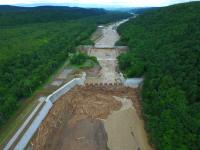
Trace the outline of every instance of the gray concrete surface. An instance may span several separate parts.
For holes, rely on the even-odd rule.
[[[74,87],[74,86],[79,85],[82,83],[81,78],[76,78],[72,80],[60,88],[50,95],[48,96],[47,101],[49,100],[53,103],[56,103],[54,102],[58,99],[64,94]]]
[[[37,112],[42,105],[45,100],[44,98],[39,100],[40,102],[33,111],[30,115],[25,121],[22,125],[17,131],[7,144],[4,148],[4,150],[9,150],[13,144],[14,144],[17,139],[27,126],[35,115],[36,115]]]
[[[22,137],[14,149],[15,150],[24,150],[26,146],[29,142],[30,140],[33,136],[37,130],[41,123],[44,119],[48,113],[52,106],[52,103],[49,101],[47,101],[35,119],[32,123],[29,128]]]
[[[143,78],[129,78],[123,81],[125,82],[124,83],[123,82],[124,86],[134,88],[138,88],[143,82]]]
[[[35,133],[46,116],[53,105],[53,104],[57,99],[68,91],[72,88],[77,85],[83,85],[86,79],[86,75],[84,72],[81,77],[82,78],[76,78],[67,83],[50,95],[45,99],[41,100],[40,99],[40,103],[38,105],[31,114],[26,120],[16,133],[10,140],[4,148],[4,150],[9,150],[13,145],[19,138],[20,135],[24,132],[25,128],[28,128],[18,142],[14,149],[17,150],[23,150],[29,142]],[[44,102],[44,100],[45,100],[45,104],[44,105],[38,114],[36,114],[39,109],[41,108],[41,106]],[[37,115],[29,127],[27,127],[35,115]]]

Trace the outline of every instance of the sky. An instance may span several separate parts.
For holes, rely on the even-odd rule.
[[[62,5],[66,4],[66,5],[70,3],[80,4],[89,5],[93,4],[94,5],[101,5],[116,6],[133,7],[137,7],[162,6],[167,6],[172,4],[179,3],[188,2],[192,0],[190,0],[0,0],[0,5],[8,4],[10,5],[27,4],[38,4],[42,3],[49,4],[55,4],[55,3],[59,5],[59,4]],[[197,0],[193,0],[194,1],[199,1]]]

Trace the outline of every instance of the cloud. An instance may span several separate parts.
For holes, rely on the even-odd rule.
[[[164,6],[172,4],[186,2],[191,1],[189,0],[0,0],[0,4],[25,4],[42,3],[63,3],[71,3],[88,4],[94,4],[101,5],[99,4],[110,5],[129,6],[137,7],[138,6]]]

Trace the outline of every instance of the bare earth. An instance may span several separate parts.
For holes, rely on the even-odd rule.
[[[147,135],[144,128],[144,123],[141,116],[140,105],[139,90],[135,88],[127,88],[121,85],[120,75],[117,71],[117,59],[116,59],[120,52],[118,49],[113,48],[114,44],[120,38],[116,31],[117,26],[123,22],[119,22],[111,25],[103,29],[103,37],[96,41],[95,48],[88,48],[87,53],[92,56],[96,56],[102,69],[98,72],[94,70],[95,74],[90,73],[87,77],[86,86],[79,86],[74,88],[63,96],[56,102],[43,122],[35,136],[30,143],[29,148],[39,150],[106,150],[152,150],[152,147],[149,145]],[[116,83],[120,83],[117,86]]]
[[[123,104],[120,101],[116,100],[116,97],[127,98],[138,100],[136,98],[137,91],[129,88],[125,88],[121,86],[94,86],[90,85],[90,86],[79,87],[75,87],[74,89],[67,93],[57,101],[46,118],[41,125],[37,133],[32,141],[33,149],[42,150],[69,149],[68,150],[107,150],[107,135],[105,131],[103,123],[100,119],[107,119],[107,118],[111,112],[119,110]]]
[[[138,115],[135,108],[134,108],[131,100],[126,98],[122,98],[118,97],[118,100],[122,102],[122,106],[120,110],[112,113],[104,123],[105,123],[105,128],[108,135],[108,147],[112,150],[152,150],[151,146],[148,144],[148,140],[144,128],[144,123],[143,121]]]

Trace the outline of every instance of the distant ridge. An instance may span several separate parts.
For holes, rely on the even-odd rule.
[[[153,10],[160,8],[162,7],[137,7],[139,8],[134,8],[130,11],[137,14],[140,14],[146,11]]]
[[[31,4],[27,5],[22,5],[18,6],[10,5],[0,5],[0,12],[21,12],[37,10],[63,10],[68,11],[73,10],[73,11],[77,10],[86,12],[89,11],[93,10],[95,14],[97,13],[101,13],[106,11],[114,11],[125,12],[142,13],[148,10],[151,10],[156,9],[161,7],[123,7],[117,6],[113,7],[104,5],[102,7],[98,6],[97,5],[95,9],[95,7],[96,6],[90,5],[94,7],[86,7],[73,6],[73,4],[72,4],[68,6],[61,6],[46,4]]]
[[[3,26],[19,24],[40,23],[55,21],[63,21],[74,20],[86,17],[98,16],[107,14],[108,13],[106,10],[97,8],[81,8],[77,7],[57,6],[46,6],[28,7],[24,7],[5,5],[1,5],[0,8],[0,26]]]
[[[27,7],[21,6],[5,5],[0,5],[0,12],[12,12],[25,11],[40,10],[60,10],[71,11],[69,10],[73,11],[71,10],[75,11],[77,10],[81,11],[85,11],[85,12],[93,10],[94,11],[98,13],[98,12],[100,13],[105,12],[105,10],[101,8],[83,8],[77,7],[61,6],[52,6],[48,5],[40,6]]]

